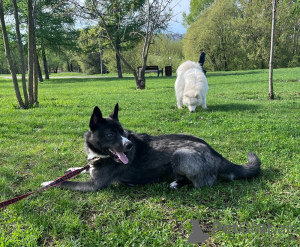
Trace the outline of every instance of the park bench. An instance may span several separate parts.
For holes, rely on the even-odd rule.
[[[158,66],[146,66],[145,71],[145,73],[157,72],[157,76],[159,77],[160,73],[161,73],[163,77],[163,68],[161,69],[158,68]],[[138,68],[138,73],[139,75],[142,68],[140,65]]]

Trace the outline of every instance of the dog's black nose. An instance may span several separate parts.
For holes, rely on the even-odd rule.
[[[133,146],[132,142],[128,141],[130,142],[126,142],[124,146],[126,150],[127,151],[131,150]]]

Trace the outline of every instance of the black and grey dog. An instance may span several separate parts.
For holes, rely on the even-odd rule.
[[[88,160],[92,161],[90,169],[90,180],[86,182],[76,182],[66,181],[58,186],[80,191],[93,191],[108,187],[114,183],[120,183],[131,186],[164,181],[168,177],[173,177],[174,182],[170,183],[170,188],[175,189],[179,188],[188,183],[192,183],[194,187],[199,188],[207,185],[212,186],[215,184],[218,176],[231,180],[236,179],[244,179],[256,177],[260,171],[260,160],[253,152],[248,152],[248,163],[245,165],[236,165],[227,160],[218,153],[204,141],[197,137],[190,135],[176,134],[157,136],[152,136],[145,134],[138,134],[131,131],[123,129],[118,118],[118,105],[117,103],[110,117],[104,118],[99,108],[95,107],[89,123],[90,130],[85,133],[85,146],[88,156]],[[44,182],[43,187],[50,182]]]

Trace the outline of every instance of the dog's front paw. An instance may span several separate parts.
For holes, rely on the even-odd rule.
[[[54,181],[46,181],[48,182],[44,182],[40,185],[43,187],[47,186],[53,182]]]
[[[72,172],[76,170],[83,168],[81,167],[72,167],[74,168],[70,168],[66,171],[65,172],[65,173]]]
[[[178,189],[178,185],[177,181],[174,181],[169,185],[171,190],[172,188],[173,190]]]
[[[80,167],[73,167],[68,169],[67,169],[65,173],[72,172],[76,170],[82,168]]]
[[[177,105],[178,109],[183,109],[183,108],[182,104],[177,102]]]
[[[187,180],[183,179],[181,180],[177,180],[173,181],[170,185],[170,188],[176,190],[174,189],[179,189],[185,185],[189,184],[190,182]]]

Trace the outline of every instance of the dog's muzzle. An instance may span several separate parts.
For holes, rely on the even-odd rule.
[[[122,137],[122,148],[123,150],[121,152],[112,150],[113,149],[108,149],[109,152],[116,158],[117,158],[116,162],[122,162],[123,164],[127,164],[129,161],[126,155],[126,152],[130,151],[132,149],[133,145],[133,143],[126,138],[124,137]]]
[[[133,143],[126,138],[124,137],[122,137],[122,141],[124,149],[124,152],[127,152],[131,150],[133,146]]]

